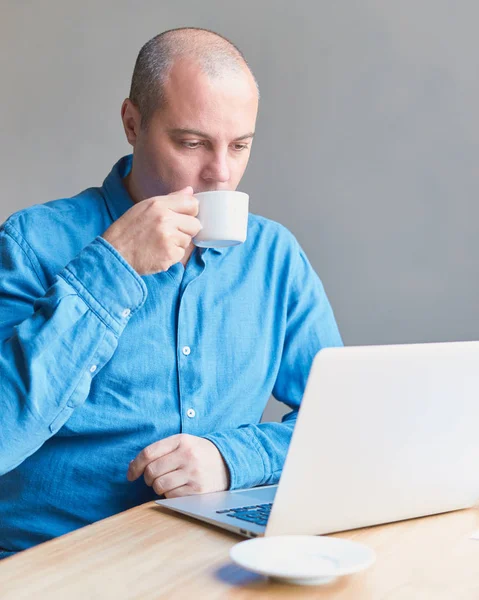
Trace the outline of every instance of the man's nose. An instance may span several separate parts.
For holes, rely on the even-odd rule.
[[[230,172],[227,161],[227,156],[224,154],[218,154],[220,153],[214,155],[204,170],[203,175],[203,179],[211,182],[226,183],[230,178]]]

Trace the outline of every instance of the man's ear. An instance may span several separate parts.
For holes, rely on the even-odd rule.
[[[141,117],[138,109],[128,98],[124,100],[121,109],[121,116],[126,136],[129,143],[134,148],[136,144],[141,122]]]

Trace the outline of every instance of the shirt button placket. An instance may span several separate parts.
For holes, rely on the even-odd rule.
[[[186,411],[186,416],[190,419],[194,419],[196,416],[196,412],[193,408],[189,407]],[[182,347],[181,351],[184,356],[187,357],[191,354],[191,348],[186,345]]]

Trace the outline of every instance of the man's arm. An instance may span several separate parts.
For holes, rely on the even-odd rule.
[[[33,251],[12,223],[8,221],[0,230],[0,475],[14,469],[60,429],[76,408],[87,399],[92,380],[109,360],[117,347],[119,337],[131,317],[145,302],[147,291],[142,280],[114,248],[100,237],[96,239],[78,254],[57,276],[53,284],[47,288],[41,267]]]
[[[287,298],[287,325],[280,367],[273,391],[274,397],[289,406],[293,411],[284,416],[281,423],[264,423],[256,425],[246,425],[239,428],[216,432],[203,436],[216,445],[228,467],[230,478],[229,489],[235,489],[277,483],[282,470],[295,424],[299,407],[305,388],[314,357],[321,348],[328,347],[343,346],[333,312],[321,282],[298,244],[295,265]]]
[[[89,393],[92,379],[110,359],[116,349],[119,337],[131,317],[143,305],[148,291],[140,276],[166,270],[183,257],[191,239],[202,228],[197,218],[199,202],[192,196],[193,190],[189,187],[165,197],[155,197],[136,204],[110,226],[104,233],[85,248],[59,273],[50,288],[44,280],[42,269],[33,251],[10,219],[0,230],[0,475],[12,470],[32,454],[64,424],[77,406],[85,401]]]

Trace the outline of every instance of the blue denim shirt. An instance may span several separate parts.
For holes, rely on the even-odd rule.
[[[0,548],[16,552],[157,497],[141,478],[133,483],[125,479],[129,462],[148,444],[181,432],[208,438],[218,447],[229,469],[231,489],[278,482],[313,357],[322,347],[342,345],[334,316],[322,285],[292,233],[279,224],[250,213],[246,243],[226,249],[195,249],[185,268],[180,262],[165,272],[140,277],[101,234],[133,204],[121,180],[131,169],[131,155],[117,162],[101,188],[89,188],[75,197],[36,205],[12,215],[0,229]],[[269,395],[292,408],[281,423],[260,423]]]

